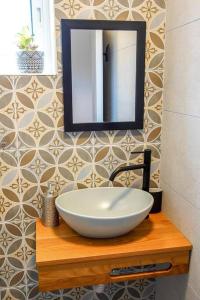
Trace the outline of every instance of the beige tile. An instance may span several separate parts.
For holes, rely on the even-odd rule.
[[[200,162],[199,158],[200,148],[200,141],[197,137],[199,136],[200,119],[174,113],[165,112],[163,118],[163,126],[162,141],[161,148],[162,146],[161,169],[161,178],[180,195],[196,207],[200,208],[200,195],[199,191],[200,177]]]
[[[198,18],[200,18],[200,1],[198,0],[168,0],[167,3],[167,30],[171,29],[178,26],[182,25],[188,22],[190,22]]]
[[[200,104],[199,97],[200,91],[199,78],[200,54],[199,56],[200,38],[199,40],[200,32],[200,21],[198,21],[173,31],[167,33],[166,51],[165,66],[165,78],[164,101],[164,109],[170,110],[193,115],[200,116]]]
[[[0,293],[1,298],[0,299],[4,300],[11,299],[17,299],[24,300],[28,299],[26,297],[26,287],[25,285],[23,286],[15,287],[11,287],[7,289],[3,289]]]

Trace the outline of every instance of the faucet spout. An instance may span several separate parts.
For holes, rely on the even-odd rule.
[[[133,165],[121,167],[116,168],[111,175],[109,179],[110,181],[114,181],[115,177],[120,173],[126,171],[134,170],[139,169],[141,169],[145,167],[145,165],[144,164],[140,164],[138,165]]]
[[[134,170],[139,169],[143,169],[143,184],[142,188],[143,190],[148,192],[149,191],[150,179],[150,175],[151,157],[151,150],[149,149],[147,149],[143,152],[133,152],[133,154],[136,153],[144,153],[144,163],[142,164],[134,165],[119,167],[115,170],[114,170],[109,179],[110,181],[114,181],[115,177],[120,173],[126,171]]]

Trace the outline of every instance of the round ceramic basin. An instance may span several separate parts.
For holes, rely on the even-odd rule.
[[[67,224],[78,233],[86,237],[99,238],[110,238],[122,235],[130,231],[143,221],[150,211],[153,205],[153,198],[150,193],[137,189],[121,187],[107,187],[103,188],[92,188],[77,190],[65,193],[59,196],[56,200],[56,206],[60,215]]]

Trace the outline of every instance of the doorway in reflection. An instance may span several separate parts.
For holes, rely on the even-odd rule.
[[[104,121],[111,122],[116,122],[135,121],[135,93],[136,71],[136,52],[137,32],[133,31],[114,31],[105,30],[103,33],[103,46],[104,50],[103,77],[103,117]]]
[[[136,57],[137,31],[103,30],[71,29],[71,54],[72,76],[72,92],[73,114],[73,123],[120,122],[135,121],[135,98],[136,76]]]

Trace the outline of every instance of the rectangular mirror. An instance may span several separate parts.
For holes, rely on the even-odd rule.
[[[120,129],[135,129],[143,128],[144,96],[144,70],[145,40],[146,26],[145,22],[100,21],[72,20],[62,20],[62,44],[63,66],[64,106],[64,117],[65,131],[107,130]]]

